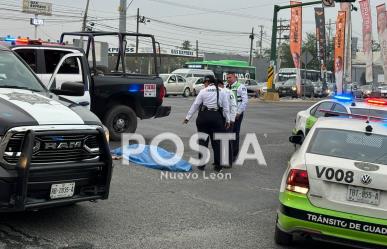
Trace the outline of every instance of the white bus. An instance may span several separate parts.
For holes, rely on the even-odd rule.
[[[297,68],[281,68],[277,74],[277,82],[283,82],[289,79],[297,77],[296,76]],[[321,72],[317,70],[309,70],[301,69],[301,78],[310,80],[314,82],[322,81]],[[334,74],[330,71],[328,71],[326,76],[327,82],[328,83],[334,83]]]

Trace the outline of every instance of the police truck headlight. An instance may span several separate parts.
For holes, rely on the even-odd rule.
[[[297,90],[296,86],[292,86],[292,90],[295,91]]]
[[[104,130],[104,132],[107,142],[109,142],[110,137],[108,128],[106,126],[102,125]]]

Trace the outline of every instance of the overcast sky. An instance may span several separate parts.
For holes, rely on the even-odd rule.
[[[248,53],[250,45],[249,35],[245,34],[223,33],[218,31],[230,31],[237,33],[251,32],[252,26],[259,37],[259,25],[263,25],[265,33],[263,40],[264,47],[269,47],[271,34],[273,10],[273,4],[286,5],[290,1],[276,0],[165,0],[133,0],[127,11],[127,31],[135,31],[136,25],[135,15],[138,7],[142,16],[155,19],[148,23],[140,25],[140,32],[154,34],[156,39],[160,41],[163,47],[169,47],[180,46],[184,40],[189,40],[193,45],[198,39],[200,49],[204,51],[216,51],[223,50],[227,52]],[[53,4],[53,16],[49,17],[42,16],[46,23],[37,30],[39,38],[58,40],[61,32],[70,31],[79,31],[82,23],[82,16],[87,0],[45,0]],[[20,12],[23,0],[0,0],[0,36],[10,35],[17,36],[28,36],[33,37],[34,29],[29,23],[29,19],[33,15]],[[95,27],[99,30],[113,30],[118,27],[118,14],[119,0],[90,0],[89,18],[96,23]],[[303,8],[303,32],[314,32],[315,27],[313,6]],[[359,11],[353,12],[353,36],[361,36],[361,15]],[[373,16],[374,38],[377,39],[376,28],[376,5],[384,3],[384,0],[371,0],[371,11]],[[330,17],[335,23],[338,7],[334,8],[326,8],[327,24]],[[213,30],[218,30],[217,34],[206,31],[195,30],[173,25],[174,24]],[[283,9],[280,13],[281,18],[290,19],[290,11]],[[158,21],[163,21],[171,24],[162,23]],[[128,5],[132,0],[127,0]]]

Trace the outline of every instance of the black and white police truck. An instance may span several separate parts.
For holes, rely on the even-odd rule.
[[[40,80],[18,55],[7,48],[0,46],[0,212],[13,211],[34,210],[47,207],[66,205],[77,202],[108,198],[112,169],[112,161],[108,144],[108,133],[96,115],[80,105],[57,96],[84,96],[84,85],[74,82],[66,82],[62,84],[61,89],[48,90]]]

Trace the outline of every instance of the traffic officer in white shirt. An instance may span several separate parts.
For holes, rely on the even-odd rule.
[[[226,131],[233,134],[233,126],[234,126],[237,109],[237,105],[235,97],[233,93],[230,89],[226,88],[222,79],[217,79],[217,83],[219,88],[226,93],[227,97],[229,101],[230,113],[230,128]],[[232,168],[233,158],[233,141],[231,140],[229,144],[229,162],[228,167]]]
[[[212,145],[214,156],[214,168],[217,172],[222,170],[220,150],[220,141],[214,139],[214,134],[225,132],[230,126],[230,120],[229,103],[226,93],[218,89],[218,87],[215,83],[215,78],[210,75],[204,77],[204,82],[209,84],[207,87],[200,91],[189,111],[183,123],[188,123],[188,122],[196,111],[199,111],[196,123],[198,132],[200,132],[208,134]],[[208,147],[208,139],[205,141],[200,140],[198,144]],[[204,170],[205,166],[205,165],[197,167],[201,170]]]
[[[243,120],[244,113],[247,107],[248,101],[248,97],[247,90],[244,84],[241,83],[237,81],[237,78],[234,72],[228,72],[227,77],[227,81],[229,89],[232,91],[236,99],[237,105],[237,109],[234,126],[233,127],[233,131],[236,135],[236,140],[232,141],[233,145],[233,161],[236,161],[237,158],[239,153],[239,146],[240,134],[241,124]]]

